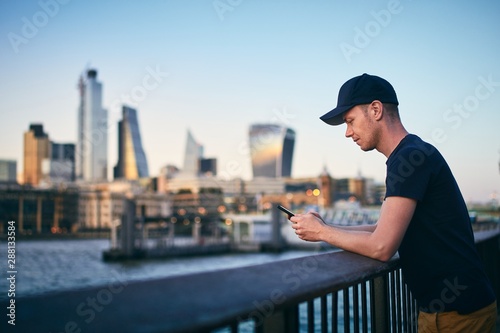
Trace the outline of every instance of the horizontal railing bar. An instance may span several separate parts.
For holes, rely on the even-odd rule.
[[[311,299],[327,293],[342,289],[394,269],[398,262],[397,257],[385,263],[347,252],[340,251],[239,268],[222,270],[144,281],[126,281],[116,282],[109,286],[95,287],[82,290],[73,290],[52,294],[16,298],[17,303],[22,304],[17,310],[16,316],[23,319],[17,323],[22,331],[63,331],[67,322],[87,329],[82,331],[107,332],[116,330],[118,324],[120,332],[182,332],[216,327],[230,323],[236,318],[244,320],[250,317],[258,322],[270,315],[273,311]],[[98,306],[93,310],[92,299],[97,299]],[[8,305],[2,300],[1,306]]]
[[[499,226],[495,229],[494,229],[479,231],[474,232],[474,236],[475,242],[476,244],[492,238],[499,235],[500,233],[500,223]]]

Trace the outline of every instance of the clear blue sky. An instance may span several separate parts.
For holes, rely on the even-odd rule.
[[[402,118],[408,130],[435,144],[448,161],[467,200],[488,201],[493,191],[500,192],[499,156],[500,144],[500,19],[500,2],[496,1],[297,1],[208,0],[204,1],[101,1],[63,0],[19,1],[0,1],[0,92],[0,158],[16,159],[21,172],[23,135],[30,123],[41,122],[52,140],[59,142],[76,142],[78,94],[76,87],[79,75],[88,65],[98,70],[98,79],[103,83],[104,105],[110,113],[109,168],[115,165],[117,156],[115,123],[120,119],[120,104],[125,101],[137,108],[144,146],[152,175],[157,175],[161,166],[172,163],[181,167],[187,129],[204,146],[206,156],[218,158],[219,173],[224,176],[252,178],[247,146],[248,128],[254,122],[279,122],[295,129],[297,136],[292,172],[294,177],[318,176],[325,164],[333,177],[349,177],[361,174],[382,182],[385,176],[385,157],[376,151],[365,153],[344,136],[345,126],[330,127],[317,118],[335,106],[339,87],[348,79],[365,72],[382,76],[392,83],[398,94]],[[150,71],[157,71],[158,82],[146,78]],[[135,99],[122,97],[135,93]],[[145,78],[149,90],[144,90]]]

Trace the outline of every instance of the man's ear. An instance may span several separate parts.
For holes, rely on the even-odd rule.
[[[376,121],[380,121],[382,119],[384,111],[383,106],[383,105],[380,101],[376,100],[374,100],[370,105],[369,109],[371,114]]]

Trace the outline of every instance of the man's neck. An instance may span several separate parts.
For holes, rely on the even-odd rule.
[[[383,139],[380,144],[376,149],[383,154],[388,158],[404,137],[405,137],[409,134],[406,130],[401,123],[400,123],[392,128],[387,128]]]

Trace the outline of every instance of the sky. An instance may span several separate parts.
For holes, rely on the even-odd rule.
[[[364,152],[345,135],[345,125],[331,127],[319,120],[320,116],[336,106],[338,90],[346,80],[364,73],[381,76],[391,82],[397,92],[402,120],[407,130],[436,146],[448,162],[467,201],[486,202],[500,191],[500,57],[500,1],[406,0],[375,1],[237,0],[107,1],[55,0],[25,1],[3,0],[0,4],[0,158],[17,160],[18,173],[22,173],[23,135],[31,123],[42,123],[51,140],[58,142],[76,142],[78,97],[77,82],[86,69],[95,68],[103,88],[103,106],[109,113],[108,161],[110,173],[117,160],[117,123],[121,116],[121,104],[137,108],[143,144],[151,176],[156,176],[162,166],[170,164],[182,166],[188,129],[205,150],[205,158],[217,157],[219,177],[252,179],[248,148],[248,130],[252,123],[278,123],[296,130],[296,141],[292,169],[292,177],[315,177],[325,168],[336,178],[363,176],[382,183],[386,177],[385,157],[377,151]]]

